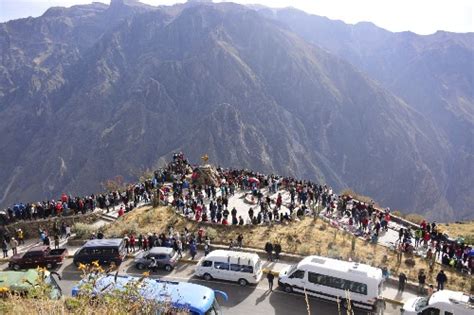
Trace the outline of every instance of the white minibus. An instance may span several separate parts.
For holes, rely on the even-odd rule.
[[[308,256],[297,264],[285,268],[280,272],[278,283],[287,293],[294,292],[306,293],[309,295],[328,300],[335,301],[339,301],[343,307],[347,308],[350,302],[352,307],[374,310],[381,298],[381,294],[383,279],[381,269],[372,267],[368,265],[317,256]]]
[[[217,279],[235,281],[244,286],[250,283],[255,284],[261,280],[263,273],[261,260],[257,254],[251,253],[222,250],[216,250],[211,252],[200,260],[197,265],[195,271],[195,275],[203,278],[208,281],[212,279]]]

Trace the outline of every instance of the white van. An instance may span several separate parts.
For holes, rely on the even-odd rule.
[[[444,290],[433,293],[430,297],[420,297],[409,299],[404,305],[401,310],[401,314],[406,315],[419,315],[417,314],[426,315],[461,315],[474,314],[474,298],[467,295],[462,292],[458,292],[447,290]]]
[[[208,281],[212,279],[220,279],[224,280],[235,281],[244,286],[250,283],[255,284],[261,280],[263,273],[261,260],[257,254],[251,253],[222,250],[216,250],[211,252],[200,260],[197,265],[195,271],[195,275],[203,278]]]
[[[339,301],[346,309],[350,300],[351,305],[360,308],[372,310],[376,307],[381,298],[381,294],[383,279],[381,269],[372,267],[368,265],[349,262],[318,256],[308,256],[297,264],[287,267],[280,272],[278,283],[288,293],[295,291],[296,292],[305,293],[320,298],[333,301]]]

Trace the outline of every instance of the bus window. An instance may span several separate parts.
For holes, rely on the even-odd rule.
[[[222,313],[221,308],[219,304],[215,298],[212,307],[204,314],[207,315],[221,315]]]

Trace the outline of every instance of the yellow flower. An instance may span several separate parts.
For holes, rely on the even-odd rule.
[[[148,277],[150,274],[150,272],[148,271],[146,271],[141,274],[145,277]]]
[[[37,272],[40,273],[45,273],[47,269],[45,268],[43,268],[39,266],[37,266]]]
[[[97,268],[98,272],[103,273],[106,271],[101,267],[100,266]]]
[[[0,287],[0,293],[5,293],[9,291],[10,290],[6,287]]]
[[[87,268],[85,264],[79,263],[78,269],[81,270],[85,270]]]
[[[95,261],[93,261],[92,264],[94,267],[99,267],[99,261],[97,260]]]

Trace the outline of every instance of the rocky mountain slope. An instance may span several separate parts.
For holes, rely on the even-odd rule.
[[[55,197],[62,191],[81,194],[100,191],[100,182],[119,174],[131,180],[139,170],[157,165],[174,150],[182,150],[195,162],[204,153],[208,153],[212,162],[231,167],[245,167],[328,182],[337,190],[348,187],[372,196],[384,204],[414,212],[429,213],[433,217],[459,217],[453,210],[453,202],[445,184],[452,180],[452,139],[418,108],[400,97],[380,79],[371,77],[356,65],[314,45],[282,23],[243,6],[232,4],[189,4],[155,8],[128,1],[116,0],[110,6],[95,4],[67,9],[52,8],[41,17],[11,21],[0,25],[0,138],[1,161],[0,204],[4,206],[17,201]]]
[[[283,9],[279,10],[259,9],[264,16],[277,19],[306,40],[341,57],[366,73],[423,115],[435,126],[445,141],[448,154],[447,169],[447,180],[440,185],[452,209],[456,209],[458,218],[472,216],[471,206],[474,202],[474,182],[470,174],[474,173],[474,33],[459,34],[440,31],[432,35],[422,36],[409,32],[392,33],[369,23],[361,23],[350,25],[293,9]]]

